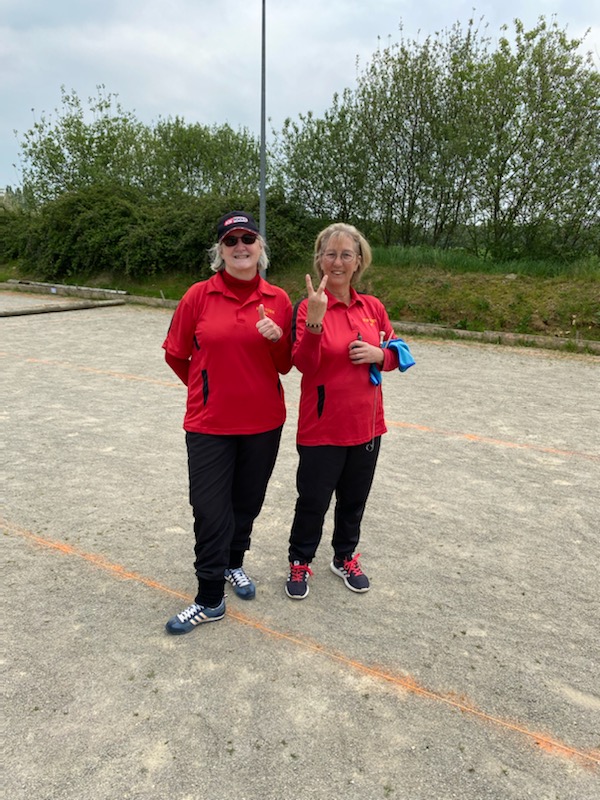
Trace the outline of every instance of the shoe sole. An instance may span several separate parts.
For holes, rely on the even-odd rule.
[[[370,590],[370,586],[362,588],[358,588],[354,587],[349,583],[347,578],[343,571],[339,570],[331,561],[330,566],[331,571],[336,575],[341,578],[348,589],[356,593],[364,593]]]
[[[309,592],[309,587],[307,586],[306,592],[302,595],[296,595],[290,594],[286,585],[285,590],[285,592],[287,596],[291,599],[296,600],[302,600],[306,598],[308,596]]]

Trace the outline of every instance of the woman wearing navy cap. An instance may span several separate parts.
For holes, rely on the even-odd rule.
[[[243,568],[244,553],[249,549],[252,526],[261,509],[277,454],[286,411],[280,376],[291,370],[291,303],[286,293],[263,279],[258,272],[269,266],[264,242],[251,214],[233,210],[217,222],[217,242],[211,250],[213,278],[192,285],[177,306],[164,345],[166,362],[187,387],[187,405],[184,420],[188,456],[190,500],[193,509],[195,540],[195,570],[199,585],[194,603],[167,621],[166,628],[170,634],[185,634],[202,623],[222,619],[225,612],[224,589],[226,579],[241,599],[254,599],[256,587]]]

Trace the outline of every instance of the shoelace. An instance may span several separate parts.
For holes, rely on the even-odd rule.
[[[293,582],[300,582],[305,580],[307,575],[313,575],[312,571],[307,564],[290,564],[290,580]]]
[[[186,622],[198,614],[203,611],[203,607],[198,605],[199,604],[194,603],[177,615],[181,622]]]
[[[234,582],[237,586],[242,587],[250,585],[251,581],[246,574],[243,568],[235,568],[230,570],[230,575]]]
[[[354,556],[354,559],[344,561],[343,568],[348,574],[352,574],[358,576],[363,574],[363,572],[358,561],[361,554],[359,553]]]

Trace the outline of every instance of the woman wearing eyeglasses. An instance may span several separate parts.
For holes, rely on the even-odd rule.
[[[249,549],[252,526],[261,509],[276,457],[286,413],[280,375],[291,370],[291,303],[286,293],[263,279],[258,272],[269,265],[265,246],[252,215],[234,210],[218,220],[217,242],[211,250],[213,278],[192,285],[177,306],[164,345],[166,362],[187,387],[187,405],[184,420],[188,457],[190,498],[194,519],[195,545],[195,571],[199,584],[194,603],[165,623],[170,634],[185,634],[203,623],[221,619],[225,615],[224,588],[226,579],[240,598],[249,600],[255,597],[255,586],[243,568],[244,553]]]
[[[336,223],[323,230],[317,238],[314,250],[314,268],[320,282],[315,291],[310,276],[306,276],[307,296],[295,309],[292,353],[293,363],[302,374],[297,443],[299,458],[297,477],[298,494],[289,542],[289,573],[285,591],[291,599],[301,600],[309,594],[308,578],[312,573],[310,566],[321,539],[324,519],[334,493],[336,497],[334,520],[332,572],[341,578],[348,589],[361,594],[369,589],[369,580],[362,570],[356,551],[360,535],[360,526],[373,478],[380,447],[380,436],[386,431],[378,370],[391,370],[400,366],[396,353],[381,347],[382,341],[392,339],[393,330],[384,306],[376,297],[357,293],[354,285],[371,263],[371,249],[362,234],[352,225]]]

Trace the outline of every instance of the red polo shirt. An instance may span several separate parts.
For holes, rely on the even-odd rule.
[[[386,311],[380,300],[373,296],[360,294],[351,288],[351,301],[349,307],[337,300],[326,290],[328,305],[321,334],[310,333],[305,327],[307,300],[301,302],[297,311],[295,339],[292,350],[293,363],[302,374],[297,443],[303,445],[332,445],[347,446],[365,443],[387,431],[384,420],[381,386],[374,386],[369,380],[369,364],[355,365],[349,359],[349,344],[361,335],[363,340],[377,346],[380,342],[380,331],[384,332],[386,340],[393,336],[393,330]],[[392,351],[384,350],[384,364],[380,369],[389,371],[398,367],[397,355]]]
[[[286,374],[291,369],[290,338],[292,309],[290,299],[283,290],[260,278],[257,286],[245,300],[240,300],[226,284],[221,274],[217,273],[208,280],[194,284],[181,299],[174,314],[163,348],[173,357],[190,360],[187,404],[183,427],[186,431],[224,435],[253,434],[272,430],[282,425],[285,419],[284,393],[278,374]],[[273,319],[283,330],[283,336],[275,344],[257,332],[258,307],[262,302],[267,316]]]

